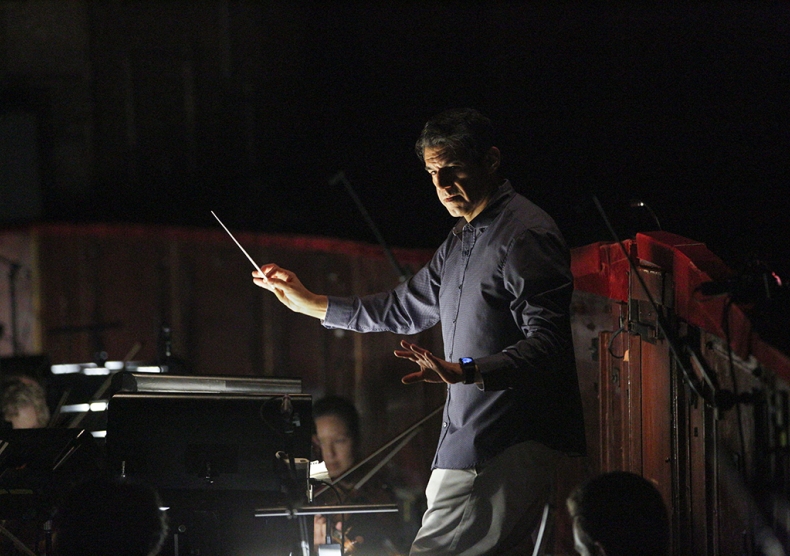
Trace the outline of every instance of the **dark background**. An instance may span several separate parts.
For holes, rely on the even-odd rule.
[[[572,247],[612,239],[591,199],[596,194],[622,237],[657,227],[647,210],[628,205],[639,198],[652,208],[664,229],[704,243],[736,270],[758,261],[782,273],[787,272],[789,226],[784,202],[789,180],[790,4],[773,2],[563,3],[431,2],[2,2],[2,108],[6,171],[4,221],[149,222],[213,228],[212,209],[233,229],[331,236],[376,242],[346,190],[328,180],[341,169],[392,246],[433,248],[442,241],[452,223],[413,152],[413,143],[427,118],[448,107],[473,106],[490,116],[498,129],[504,172],[517,189],[553,215]],[[9,203],[21,172],[32,200]],[[36,159],[29,163],[12,149],[35,149]],[[22,146],[14,146],[16,137],[29,137]]]

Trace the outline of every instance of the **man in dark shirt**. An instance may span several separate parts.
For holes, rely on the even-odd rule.
[[[290,309],[321,319],[327,328],[414,334],[442,321],[445,358],[404,340],[395,355],[415,362],[420,369],[402,378],[405,384],[423,381],[448,384],[442,429],[427,491],[428,507],[411,554],[523,554],[531,549],[531,535],[550,493],[554,469],[561,453],[583,454],[585,447],[581,405],[573,351],[569,312],[573,283],[568,249],[552,218],[499,178],[500,151],[494,144],[491,122],[474,109],[443,112],[426,124],[415,147],[445,208],[459,220],[432,260],[409,280],[388,292],[361,297],[342,298],[313,294],[291,272],[270,263],[254,273],[254,283],[271,291]]]

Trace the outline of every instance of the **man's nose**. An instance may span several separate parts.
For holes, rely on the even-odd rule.
[[[434,175],[434,184],[437,188],[444,189],[451,187],[453,185],[453,181],[448,174],[440,171]]]

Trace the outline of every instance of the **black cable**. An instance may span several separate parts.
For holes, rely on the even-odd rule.
[[[310,482],[314,484],[317,483],[323,484],[333,491],[336,497],[338,505],[342,505],[344,501],[344,497],[341,497],[340,492],[337,488],[336,485],[329,481],[314,479],[310,479]],[[343,555],[345,543],[345,528],[341,525],[341,539],[340,548],[341,556]],[[331,533],[329,527],[327,528],[328,534],[331,539]],[[327,517],[327,524],[328,526],[330,521]]]
[[[618,355],[613,352],[613,343],[615,339],[619,335],[626,330],[626,327],[623,323],[618,330],[613,333],[609,340],[607,350],[611,357],[618,359],[624,359],[625,355]]]
[[[737,401],[739,397],[739,390],[735,374],[733,354],[731,344],[731,332],[729,324],[729,316],[733,298],[729,295],[724,306],[722,318],[722,325],[725,336],[728,363],[732,384],[733,393],[735,401],[740,447],[740,455],[742,463],[741,468],[741,472],[744,482],[747,482],[745,443],[745,436],[743,430],[743,424],[741,404]]]

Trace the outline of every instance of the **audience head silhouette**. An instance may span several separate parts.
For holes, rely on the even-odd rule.
[[[167,533],[167,524],[161,501],[156,491],[149,487],[138,483],[101,479],[84,483],[73,489],[58,508],[53,521],[53,543],[56,556],[153,556],[159,553]]]
[[[574,539],[577,552],[583,556],[666,556],[669,548],[670,533],[667,509],[661,495],[654,485],[644,478],[633,473],[617,471],[603,474],[589,480],[577,487],[567,500],[567,506],[573,522]]]

